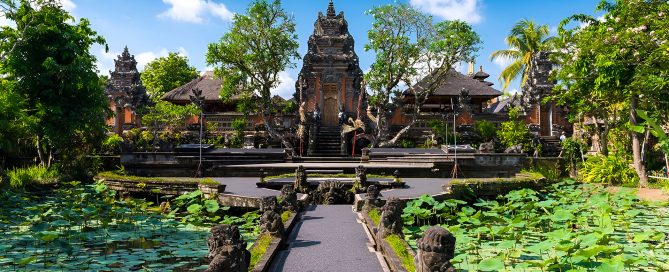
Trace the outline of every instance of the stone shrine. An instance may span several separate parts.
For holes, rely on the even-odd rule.
[[[114,117],[106,122],[114,127],[114,132],[120,135],[124,131],[124,126],[128,128],[135,127],[140,125],[140,121],[137,117],[135,111],[138,107],[149,104],[149,98],[143,85],[140,78],[140,74],[137,69],[137,62],[134,56],[130,54],[126,45],[121,55],[119,55],[115,61],[115,70],[110,72],[110,77],[105,88],[105,93],[108,97],[110,107],[114,113]]]

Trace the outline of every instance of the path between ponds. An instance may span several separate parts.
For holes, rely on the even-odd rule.
[[[316,206],[312,205],[307,208],[301,219],[295,226],[288,239],[289,246],[278,253],[270,267],[270,271],[298,271],[302,272],[317,271],[362,271],[369,272],[384,271],[375,252],[371,251],[368,246],[369,239],[362,225],[358,221],[357,214],[352,211],[351,205],[322,205]]]

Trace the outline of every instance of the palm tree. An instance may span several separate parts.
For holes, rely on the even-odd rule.
[[[526,19],[522,19],[514,25],[506,39],[506,42],[510,48],[503,50],[498,50],[492,53],[490,57],[491,60],[498,59],[509,59],[513,61],[511,64],[504,68],[499,77],[500,81],[503,82],[503,91],[507,89],[511,81],[515,79],[519,76],[522,76],[521,85],[525,84],[527,75],[531,68],[531,58],[533,54],[546,48],[553,37],[548,37],[550,31],[548,25],[537,25],[534,21]]]

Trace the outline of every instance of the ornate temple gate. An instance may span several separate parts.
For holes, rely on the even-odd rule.
[[[322,126],[338,126],[338,115],[337,117],[339,111],[337,98],[338,94],[337,85],[335,84],[323,84],[323,111]]]

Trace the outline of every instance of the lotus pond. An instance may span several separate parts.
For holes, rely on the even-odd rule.
[[[258,235],[258,212],[249,212],[240,217],[228,215],[227,207],[219,207],[217,201],[205,199],[199,191],[183,195],[171,200],[171,211],[162,213],[155,204],[143,199],[122,198],[102,184],[84,185],[73,182],[47,195],[32,195],[6,191],[0,193],[0,270],[57,271],[79,271],[83,270],[106,271],[163,271],[167,270],[180,271],[203,270],[208,265],[206,240],[213,222],[241,225],[240,230],[250,246]]]
[[[457,200],[438,202],[428,196],[409,202],[403,214],[405,238],[415,251],[416,240],[429,225],[440,225],[449,230],[456,238],[456,255],[452,262],[458,269],[466,271],[669,271],[669,209],[666,203],[651,203],[639,201],[632,190],[611,194],[601,186],[589,184],[579,184],[573,181],[566,181],[541,192],[525,189],[512,192],[495,200],[477,200],[473,205]]]

